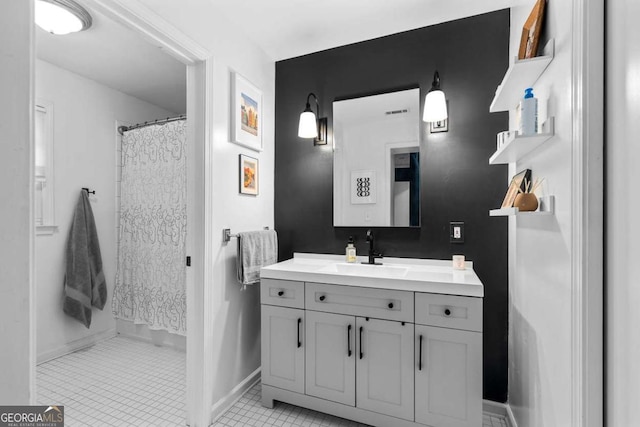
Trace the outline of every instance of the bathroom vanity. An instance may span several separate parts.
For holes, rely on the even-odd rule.
[[[343,256],[307,254],[295,254],[292,259],[263,268],[261,272],[262,362],[262,404],[271,408],[276,400],[376,426],[410,426],[457,427],[482,425],[482,310],[483,286],[468,261],[465,270],[453,270],[450,261],[384,258],[383,265],[360,264],[365,258],[358,257],[358,264],[346,264]]]

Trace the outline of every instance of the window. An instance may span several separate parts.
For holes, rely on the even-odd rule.
[[[36,229],[37,234],[52,234],[56,228],[54,218],[53,145],[53,105],[49,102],[39,100],[36,102],[35,117],[35,198],[34,209]]]

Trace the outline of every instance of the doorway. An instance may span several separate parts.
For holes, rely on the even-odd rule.
[[[201,160],[204,154],[204,141],[207,134],[204,111],[210,85],[207,79],[207,70],[210,65],[210,54],[182,35],[178,34],[163,21],[151,19],[138,9],[134,13],[125,6],[106,4],[99,0],[92,1],[87,0],[85,6],[93,12],[100,14],[129,29],[177,59],[186,69],[186,112],[189,119],[187,127],[187,179],[188,195],[187,202],[188,218],[186,247],[193,264],[202,266],[204,240],[202,236],[203,224],[202,204],[198,202],[204,194],[204,167]],[[197,296],[202,293],[204,272],[187,269],[186,289],[189,312],[187,323],[188,334],[186,354],[187,365],[186,396],[182,397],[186,403],[188,424],[197,425],[196,420],[203,416],[198,414],[203,406],[197,402],[202,380],[201,375],[202,358],[197,337],[202,335],[202,323],[196,319],[202,319],[202,306],[197,303],[201,298]],[[94,197],[105,200],[110,189],[99,190]],[[68,218],[62,216],[56,220],[60,223],[67,222]],[[104,310],[108,315],[111,311],[110,300]],[[36,337],[38,330],[32,325],[32,336]],[[95,338],[99,340],[108,336],[107,334]],[[116,118],[130,120],[126,116]],[[89,103],[85,108],[93,108]],[[116,129],[115,122],[111,130]],[[167,32],[173,36],[166,36]]]

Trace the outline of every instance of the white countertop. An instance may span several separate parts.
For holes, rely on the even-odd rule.
[[[295,253],[293,258],[261,269],[261,277],[264,278],[344,285],[375,288],[478,297],[484,297],[483,285],[473,270],[472,262],[466,261],[466,270],[453,270],[451,261],[385,257],[375,261],[382,262],[381,266],[361,264],[368,257],[359,256],[356,264],[346,264],[344,255],[334,255]]]

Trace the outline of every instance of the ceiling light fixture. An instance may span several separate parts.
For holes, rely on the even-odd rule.
[[[302,138],[314,138],[314,145],[327,145],[327,118],[316,118],[316,116],[311,109],[310,102],[310,97],[313,96],[316,102],[317,110],[317,116],[320,117],[320,108],[318,99],[314,93],[308,93],[305,110],[301,113],[299,123],[298,136]]]
[[[440,88],[440,80],[438,71],[436,69],[434,76],[431,89],[430,89],[425,98],[425,102],[423,116],[423,121],[428,122],[439,122],[448,118],[446,101],[444,92]]]
[[[91,15],[81,6],[73,0],[35,0],[35,23],[44,30],[52,34],[58,35],[62,35],[85,30],[91,27],[92,23]]]

